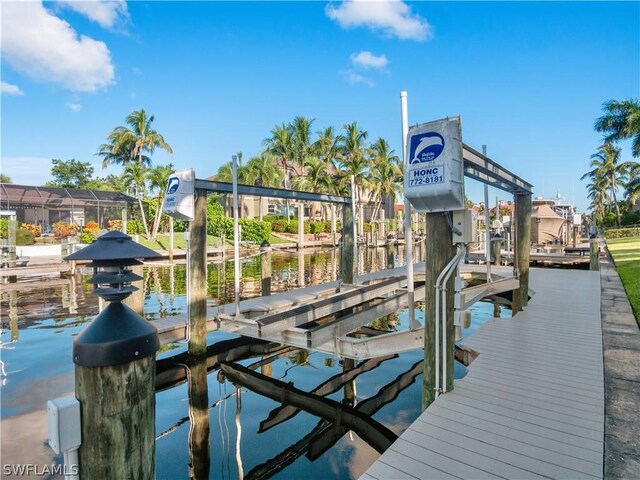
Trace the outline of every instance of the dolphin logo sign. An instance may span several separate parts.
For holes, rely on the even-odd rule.
[[[439,133],[433,132],[426,133],[415,135],[411,137],[410,152],[409,158],[411,164],[416,164],[429,162],[434,160],[441,154],[444,149],[445,143],[444,138]]]
[[[167,190],[167,194],[175,194],[179,188],[180,182],[179,178],[176,176],[169,178]]]

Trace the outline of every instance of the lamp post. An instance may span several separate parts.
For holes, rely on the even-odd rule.
[[[130,283],[143,279],[129,268],[142,263],[138,259],[160,257],[156,252],[132,241],[131,237],[116,230],[104,234],[90,245],[66,257],[66,260],[90,260],[95,274],[86,282],[94,285],[94,293],[110,304],[82,331],[73,343],[73,360],[75,364],[75,394],[80,403],[82,426],[82,444],[79,450],[80,478],[118,479],[123,478],[151,479],[155,478],[155,355],[160,346],[157,329],[121,301],[138,289]]]

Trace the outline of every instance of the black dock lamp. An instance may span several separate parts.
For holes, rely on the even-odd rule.
[[[90,260],[94,275],[86,282],[94,285],[94,293],[110,303],[73,341],[73,360],[75,364],[75,394],[81,405],[82,443],[79,451],[80,463],[80,478],[118,479],[123,478],[153,479],[155,475],[155,355],[161,345],[156,327],[121,302],[137,289],[131,282],[143,279],[129,268],[141,264],[140,259],[159,257],[158,253],[132,241],[131,237],[121,232],[111,231],[101,236],[90,245],[66,257],[66,260]],[[132,457],[130,450],[131,444],[141,451]]]

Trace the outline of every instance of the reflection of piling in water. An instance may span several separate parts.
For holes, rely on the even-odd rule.
[[[269,249],[264,251],[261,256],[261,296],[271,296],[271,280],[272,276],[271,259],[270,246]]]
[[[122,303],[130,307],[134,311],[140,315],[144,314],[143,313],[144,305],[144,280],[140,280],[131,282],[132,285],[138,288],[138,290],[133,292],[130,296],[123,300]],[[131,266],[131,271],[141,277],[143,276],[143,265]]]
[[[188,379],[189,411],[190,426],[188,440],[190,464],[189,469],[189,478],[197,480],[209,478],[210,462],[210,435],[208,395],[207,369],[206,358],[190,361],[187,367],[189,371]]]
[[[346,404],[350,406],[354,406],[356,398],[356,391],[355,380],[351,380],[344,384],[344,399]],[[347,372],[355,368],[355,360],[347,358],[343,359],[343,372]]]
[[[390,269],[395,267],[395,247],[392,242],[388,242],[390,243],[387,243],[385,248],[386,258],[386,269]]]
[[[17,305],[17,291],[11,291],[8,293],[9,299],[9,312],[10,324],[11,338],[11,342],[16,342],[19,338],[18,320]]]

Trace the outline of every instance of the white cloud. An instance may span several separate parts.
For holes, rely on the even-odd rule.
[[[67,0],[65,1],[60,1],[59,4],[66,6],[95,22],[104,28],[112,29],[119,21],[128,21],[129,15],[127,5],[124,0],[109,1],[91,0],[85,0],[81,1],[75,0]]]
[[[401,39],[406,39],[422,41],[432,38],[432,29],[426,20],[411,11],[411,7],[399,0],[345,0],[340,5],[328,4],[324,10],[328,17],[335,21],[343,28],[366,26],[373,31],[380,31],[389,36],[394,36]]]
[[[0,91],[2,94],[15,95],[22,95],[24,94],[20,88],[16,85],[11,84],[4,82],[0,82]]]
[[[352,54],[350,57],[351,60],[354,65],[362,67],[366,69],[370,68],[375,69],[384,69],[388,65],[389,61],[385,55],[381,55],[377,56],[368,51],[360,51],[362,52]]]
[[[131,71],[136,75],[141,75],[143,74],[142,70],[138,67],[135,66],[131,68]]]
[[[78,103],[67,103],[66,106],[68,109],[75,113],[79,112],[82,109],[82,105]]]
[[[375,84],[372,79],[368,77],[353,71],[348,70],[345,72],[343,72],[343,76],[348,83],[355,84],[364,84],[372,88]]]
[[[2,20],[1,49],[4,60],[16,70],[40,81],[49,81],[60,84],[73,91],[91,92],[112,83],[114,79],[114,67],[111,61],[110,52],[105,43],[77,33],[68,23],[53,15],[43,7],[41,2],[27,1],[23,2],[2,2]]]

